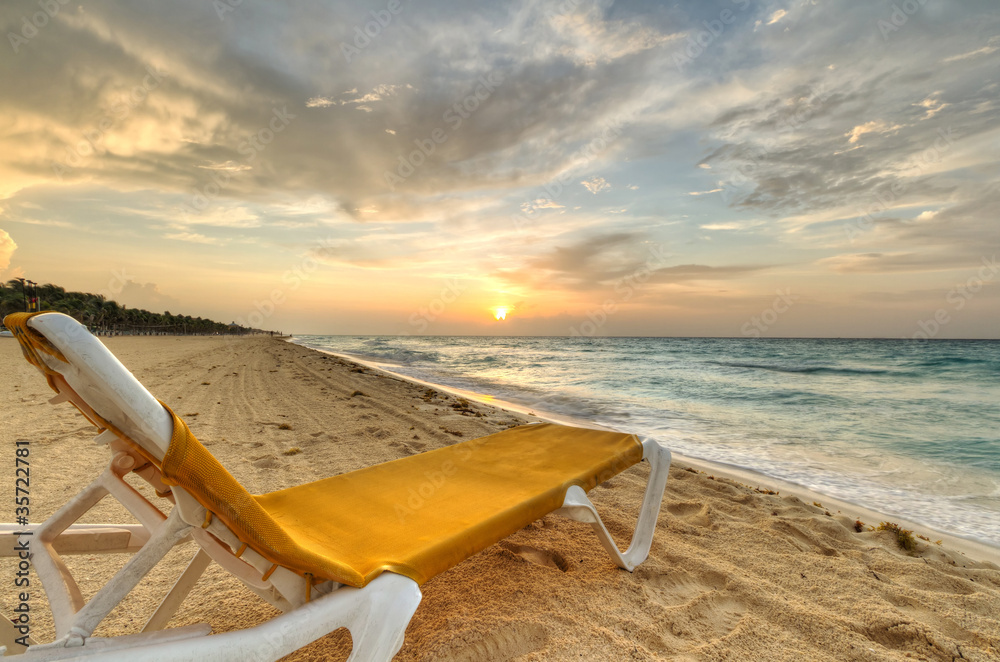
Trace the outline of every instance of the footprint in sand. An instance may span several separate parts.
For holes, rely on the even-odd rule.
[[[469,643],[452,644],[445,650],[437,650],[433,658],[452,660],[456,662],[504,662],[542,649],[548,638],[546,630],[540,623],[514,623],[490,629],[489,633],[479,639]]]
[[[725,637],[732,633],[740,623],[746,611],[745,605],[734,597],[712,592],[699,597],[686,605],[674,608],[675,613],[670,624],[670,634],[686,643],[690,650]]]
[[[925,624],[932,624],[935,630],[941,632],[950,638],[962,642],[970,641],[977,637],[974,633],[964,628],[944,614],[942,610],[937,610],[915,598],[898,594],[887,594],[885,598],[901,612],[914,621]]]
[[[504,542],[502,547],[516,556],[535,565],[554,569],[564,572],[568,572],[571,566],[561,554],[525,545],[520,545]]]
[[[840,556],[839,552],[825,544],[816,536],[786,519],[771,520],[770,528],[777,533],[792,545],[801,551],[813,551],[828,556]]]
[[[366,426],[364,429],[365,433],[372,436],[377,439],[383,439],[391,435],[389,432],[377,426]]]
[[[257,468],[266,469],[274,468],[281,466],[281,462],[273,455],[265,455],[267,456],[260,457],[252,461],[252,465]]]
[[[680,569],[663,572],[640,568],[634,574],[641,584],[648,599],[664,607],[664,617],[657,631],[646,631],[642,639],[643,645],[653,651],[678,653],[691,650],[727,636],[738,626],[746,611],[746,606],[737,598],[725,592],[727,580],[723,573],[708,571],[696,575]]]
[[[711,572],[704,573],[701,577],[697,577],[684,570],[677,569],[662,573],[640,567],[635,571],[634,576],[641,584],[647,596],[655,602],[668,607],[686,604],[699,596],[714,590],[719,591],[724,590],[727,582],[726,576],[721,573]]]
[[[882,647],[906,653],[906,657],[916,654],[920,659],[947,660],[962,659],[984,659],[982,658],[965,658],[960,646],[979,637],[950,620],[912,600],[912,604],[901,605],[900,609],[901,613],[889,609],[881,613],[868,616],[859,631],[871,641]]]
[[[706,528],[714,528],[714,514],[710,505],[695,501],[689,501],[671,505],[667,507],[668,512],[689,524]]]
[[[403,442],[396,441],[388,443],[388,446],[392,448],[396,448],[409,455],[414,455],[420,453],[425,448],[427,444],[419,441],[413,441]]]
[[[691,501],[690,501],[667,505],[667,510],[676,517],[683,518],[687,517],[700,511],[703,506],[700,502]]]

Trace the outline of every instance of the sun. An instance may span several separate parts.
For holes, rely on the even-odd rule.
[[[501,321],[505,320],[506,316],[508,312],[508,307],[498,307],[493,310],[494,316],[496,320]]]

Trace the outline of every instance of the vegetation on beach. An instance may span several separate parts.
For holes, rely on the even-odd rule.
[[[904,529],[897,524],[892,522],[888,522],[882,521],[875,530],[882,531],[888,531],[895,534],[897,543],[901,548],[907,551],[915,551],[917,543],[911,530]]]
[[[136,308],[129,308],[99,294],[66,291],[63,287],[45,283],[33,289],[38,299],[38,310],[59,312],[69,315],[92,330],[102,333],[124,332],[129,333],[210,334],[246,333],[252,330],[222,323],[200,317],[173,314],[168,311],[158,313]],[[0,320],[8,314],[25,311],[25,294],[18,279],[0,283]]]

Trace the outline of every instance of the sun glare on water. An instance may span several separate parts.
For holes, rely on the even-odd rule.
[[[494,315],[496,320],[500,321],[505,320],[506,316],[508,312],[508,307],[499,307],[494,309]]]

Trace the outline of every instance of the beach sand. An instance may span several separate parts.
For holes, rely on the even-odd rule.
[[[615,567],[587,525],[549,515],[428,582],[397,660],[499,661],[504,660],[1000,660],[1000,568],[991,549],[976,557],[949,544],[921,540],[915,553],[902,552],[891,533],[854,529],[857,515],[877,526],[869,511],[800,499],[782,487],[777,495],[675,458],[649,559],[632,574]],[[473,403],[465,413],[455,409],[456,397],[276,339],[172,338],[105,338],[105,342],[148,388],[187,421],[195,434],[252,493],[268,492],[488,434],[525,421],[529,416]],[[0,452],[8,453],[0,480],[13,493],[13,441],[30,439],[32,521],[41,521],[102,471],[108,451],[92,444],[94,430],[70,405],[47,405],[51,393],[41,376],[22,359],[16,341],[0,339]],[[208,622],[218,632],[248,627],[272,617],[277,611],[212,565],[170,625]],[[98,636],[135,632],[194,552],[191,543],[176,548],[98,629]],[[649,470],[640,464],[590,492],[609,529],[624,548],[633,526]],[[68,557],[86,595],[91,594],[126,561],[119,557]],[[342,629],[289,656],[287,660],[343,660],[349,654],[350,636]],[[33,576],[33,636],[45,642],[53,636],[39,581]],[[14,604],[14,561],[0,558],[0,610],[9,615]],[[105,499],[82,522],[129,521],[124,509]],[[0,506],[0,521],[13,520],[13,499]]]

